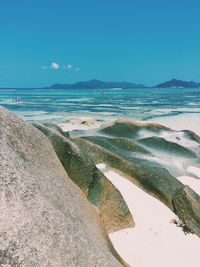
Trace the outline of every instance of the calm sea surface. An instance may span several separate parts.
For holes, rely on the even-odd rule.
[[[14,112],[21,117],[28,121],[29,121],[64,123],[67,118],[83,116],[89,116],[94,117],[100,121],[109,121],[121,117],[131,118],[137,120],[147,120],[159,117],[171,116],[188,113],[200,113],[200,89],[146,89],[100,90],[58,90],[36,89],[11,89],[13,90],[3,89],[0,90],[0,105]],[[18,103],[13,102],[18,98],[22,101]]]

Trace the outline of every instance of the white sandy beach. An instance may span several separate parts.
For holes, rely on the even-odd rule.
[[[113,170],[109,169],[103,164],[99,164],[98,167],[106,176],[119,190],[122,194],[134,218],[136,227],[127,229],[116,232],[109,235],[117,251],[127,263],[134,267],[199,267],[199,259],[200,239],[196,236],[191,234],[185,235],[182,230],[170,221],[176,218],[176,215],[162,203],[146,193]],[[189,179],[186,180],[187,184],[191,183],[196,186],[200,186],[200,180]],[[184,180],[183,176],[180,180]]]
[[[170,128],[174,130],[189,130],[193,131],[197,134],[200,135],[200,115],[196,113],[186,113],[188,114],[184,114],[172,116],[160,117],[153,119],[149,120],[149,122],[152,122],[161,124]]]

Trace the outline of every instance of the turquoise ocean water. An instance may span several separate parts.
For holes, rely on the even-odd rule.
[[[146,89],[98,90],[59,90],[37,89],[0,89],[0,105],[14,112],[21,117],[28,121],[63,123],[69,118],[73,117],[88,116],[93,117],[100,121],[110,121],[119,117],[130,118],[137,120],[150,120],[154,118],[161,117],[171,116],[188,113],[200,113],[200,89],[183,89],[179,88],[163,89],[146,88]],[[13,103],[13,100],[18,98],[22,99],[20,103]]]

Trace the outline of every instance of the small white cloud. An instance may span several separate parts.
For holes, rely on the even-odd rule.
[[[58,63],[52,62],[51,67],[51,68],[55,69],[59,69],[60,67]]]
[[[42,69],[44,70],[49,68],[54,69],[60,69],[58,68],[63,69],[69,69],[73,70],[78,71],[81,69],[77,67],[76,68],[74,67],[70,64],[66,65],[67,66],[62,66],[61,64],[61,66],[57,63],[56,62],[52,62],[50,66],[48,66],[42,65],[41,68]]]
[[[48,67],[46,66],[41,66],[41,69],[48,69]]]

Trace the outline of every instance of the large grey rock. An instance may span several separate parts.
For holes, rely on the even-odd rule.
[[[42,266],[54,267],[57,266],[121,266],[123,262],[113,248],[95,210],[78,187],[69,179],[52,146],[48,139],[39,131],[28,123],[26,123],[13,114],[0,107],[0,215],[0,266]]]
[[[54,125],[46,125],[50,127],[37,123],[32,124],[41,131],[48,137],[52,144],[57,155],[68,174],[71,179],[77,184],[86,196],[91,203],[96,206],[99,210],[102,221],[108,233],[120,230],[125,228],[129,228],[134,226],[133,218],[121,194],[118,190],[96,167],[94,163],[86,153],[82,150],[71,140],[65,136],[63,136],[62,132],[58,131]]]

